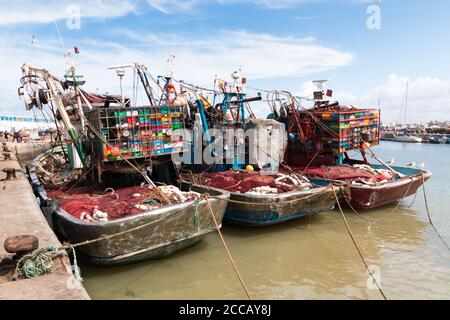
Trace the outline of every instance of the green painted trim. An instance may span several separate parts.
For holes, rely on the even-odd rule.
[[[89,166],[86,160],[86,156],[83,148],[79,140],[75,131],[73,128],[68,130],[69,135],[73,142],[74,142],[75,146],[76,149],[81,161],[82,161],[83,165],[83,166],[87,168]]]

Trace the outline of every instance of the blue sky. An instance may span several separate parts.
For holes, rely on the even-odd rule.
[[[175,53],[174,77],[204,85],[212,85],[215,75],[227,79],[231,72],[241,67],[251,86],[272,89],[285,89],[301,95],[310,95],[313,88],[310,81],[316,79],[329,79],[336,98],[343,102],[363,106],[377,106],[380,99],[384,123],[403,119],[402,111],[406,82],[410,82],[409,111],[407,117],[409,121],[450,120],[447,114],[450,102],[450,74],[448,33],[450,29],[450,2],[446,0],[385,0],[380,3],[381,30],[367,29],[368,8],[377,1],[345,0],[215,0],[211,1],[201,0],[136,0],[114,1],[89,0],[67,1],[50,0],[45,2],[26,0],[12,2],[0,0],[0,64],[3,74],[0,84],[0,92],[4,98],[0,102],[0,114],[24,114],[23,105],[16,95],[21,64],[25,62],[51,70],[55,74],[62,75],[65,68],[64,48],[80,47],[79,69],[85,76],[90,90],[117,92],[117,78],[105,68],[112,65],[139,62],[146,63],[154,74],[161,74],[166,68],[166,58],[169,53]],[[80,29],[69,29],[67,24],[70,5],[77,5],[81,13]],[[55,23],[59,26],[64,44],[59,39]],[[256,113],[263,115],[268,111],[263,108]],[[34,34],[36,42],[30,43]]]

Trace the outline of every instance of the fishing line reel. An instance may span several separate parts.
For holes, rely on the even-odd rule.
[[[50,91],[46,86],[45,81],[41,76],[31,73],[27,65],[25,65],[21,68],[24,76],[20,79],[22,86],[18,88],[18,95],[24,97],[24,99],[26,110],[30,110],[35,107],[42,110],[44,106],[48,104],[52,99]]]
[[[34,108],[37,108],[41,110],[52,100],[51,94],[49,90],[42,88],[37,88],[32,86],[29,82],[22,86],[18,90],[18,95],[24,97],[24,99],[26,110],[30,110]]]

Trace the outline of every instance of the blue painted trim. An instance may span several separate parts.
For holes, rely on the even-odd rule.
[[[303,212],[295,214],[290,216],[285,216],[281,217],[275,212],[270,211],[262,213],[261,219],[254,219],[249,216],[248,212],[242,211],[227,210],[225,213],[224,219],[231,221],[229,222],[234,222],[238,224],[260,226],[276,224],[281,223],[300,218],[310,216],[316,214],[312,212],[308,213]]]

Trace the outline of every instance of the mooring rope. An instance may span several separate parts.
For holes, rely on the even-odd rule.
[[[63,245],[63,246],[58,249],[62,250],[66,250],[72,248],[76,248],[96,243],[103,241],[112,239],[119,236],[124,235],[128,233],[140,230],[153,224],[159,222],[164,219],[166,219],[186,209],[182,208],[160,218],[138,226],[116,233],[85,241],[73,244],[67,243]],[[196,202],[200,202],[203,198],[199,198],[193,205],[195,206]]]
[[[348,232],[357,251],[362,260],[365,267],[372,279],[378,290],[382,296],[384,300],[388,300],[386,296],[380,286],[376,280],[376,279],[369,267],[369,265],[366,260],[360,248],[352,231],[346,218],[342,208],[339,202],[339,201],[338,197],[333,187],[333,189],[334,195],[336,199],[338,206],[340,212]]]
[[[142,176],[146,182],[155,187],[154,183],[148,176],[129,160],[125,158],[121,159],[123,160]],[[86,118],[85,122],[86,124],[92,131],[103,143],[109,147],[113,147],[112,146],[97,130]],[[155,190],[158,194],[165,204],[169,205],[172,204],[169,198],[162,192],[157,188],[155,188]]]
[[[225,199],[217,197],[211,196],[209,198],[217,199],[223,201],[227,201],[231,203],[238,204],[261,206],[274,205],[279,205],[290,204],[298,202],[300,200],[307,200],[309,199],[318,196],[315,194],[313,194],[302,198],[298,198],[290,200],[274,202],[264,202],[260,203],[254,202],[242,201],[230,199]]]
[[[60,247],[59,250],[67,250],[72,248],[76,248],[96,243],[103,241],[112,239],[119,236],[132,232],[137,231],[160,221],[178,213],[185,209],[185,208],[172,212],[168,215],[141,225],[113,234],[107,235],[97,238],[73,244],[67,243]],[[257,206],[261,205],[264,206],[269,205],[273,205],[290,204],[298,201],[299,199],[295,199],[287,201],[276,202],[268,203],[258,203],[242,201],[234,200],[230,199],[222,198],[218,196],[212,196],[208,195],[208,199],[215,199],[221,201],[234,203],[239,204],[255,205]],[[198,207],[201,201],[205,198],[201,197],[194,202],[193,205]],[[300,199],[302,200],[307,200],[317,195],[311,195]],[[333,186],[334,193],[335,191]],[[209,200],[208,203],[209,206]]]
[[[53,266],[53,260],[51,256],[59,251],[57,247],[50,246],[49,247],[41,249],[36,250],[30,254],[25,255],[17,262],[13,278],[14,280],[25,279],[36,277],[45,274],[51,273]]]
[[[225,240],[220,229],[220,227],[215,216],[209,201],[208,200],[208,194],[205,194],[204,197],[207,201],[207,205],[209,209],[209,211],[213,219],[216,228],[222,243],[227,253],[228,257],[239,280],[249,300],[252,300],[249,290],[248,290],[236,264],[233,258]]]
[[[425,179],[422,171],[423,192],[425,205],[428,218],[430,224],[438,236],[442,241],[449,251],[450,249],[450,248],[448,244],[445,240],[441,235],[435,226],[432,220],[430,211],[428,203],[425,185]]]

